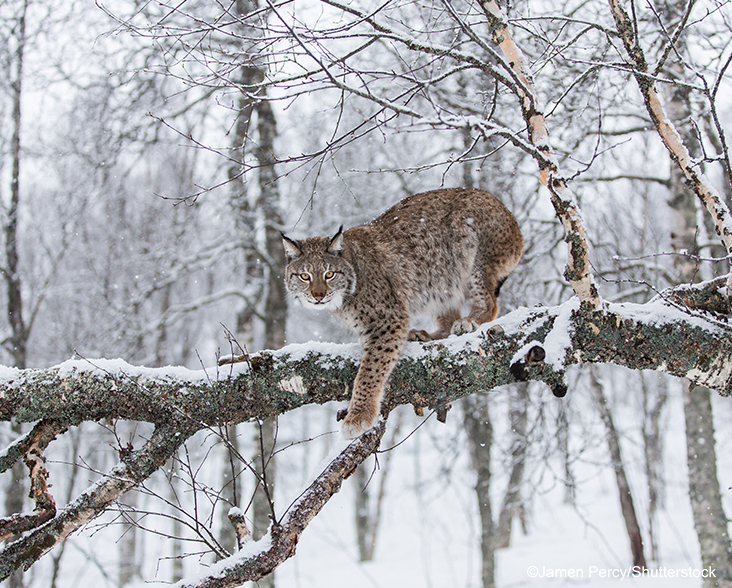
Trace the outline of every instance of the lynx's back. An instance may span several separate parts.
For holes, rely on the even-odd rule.
[[[408,197],[368,224],[337,233],[332,237],[313,237],[296,241],[283,236],[287,256],[286,285],[291,295],[307,305],[328,309],[354,329],[361,338],[364,350],[344,425],[344,434],[353,437],[374,425],[384,385],[408,338],[426,340],[474,331],[479,325],[494,319],[497,313],[496,297],[502,283],[519,262],[524,242],[515,218],[501,202],[483,190],[441,189]],[[420,314],[431,314],[438,329],[432,333],[410,330],[410,318]],[[470,313],[461,317],[461,306],[470,303]]]
[[[403,200],[369,224],[375,241],[389,253],[387,257],[394,265],[391,270],[408,293],[410,301],[410,314],[431,313],[462,303],[468,298],[472,272],[478,264],[495,282],[494,291],[518,264],[523,248],[523,240],[518,225],[510,211],[497,199],[485,191],[461,189],[442,189],[415,195]],[[348,230],[343,237],[348,241]]]

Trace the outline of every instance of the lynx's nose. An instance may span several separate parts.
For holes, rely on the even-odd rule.
[[[326,294],[325,292],[312,292],[312,296],[317,302],[321,302],[324,298]]]

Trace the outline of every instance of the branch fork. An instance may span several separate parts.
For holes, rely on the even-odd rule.
[[[49,492],[48,473],[45,464],[44,452],[50,442],[54,440],[58,434],[65,432],[68,426],[52,421],[39,421],[33,429],[8,449],[2,457],[2,471],[7,470],[22,455],[28,468],[31,482],[29,497],[35,501],[35,510],[30,513],[15,513],[6,518],[0,519],[0,542],[13,536],[36,528],[53,518],[56,514],[56,506],[53,497]]]

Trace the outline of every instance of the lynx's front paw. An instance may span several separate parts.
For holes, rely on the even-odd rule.
[[[354,439],[375,425],[377,414],[376,410],[355,409],[350,406],[343,421],[342,430],[343,435],[349,439]]]
[[[407,338],[408,341],[415,341],[426,342],[432,340],[432,336],[424,330],[413,329],[409,331]]]
[[[451,334],[457,335],[459,336],[465,334],[474,332],[481,325],[473,319],[465,317],[467,318],[461,318],[454,322],[451,329]]]

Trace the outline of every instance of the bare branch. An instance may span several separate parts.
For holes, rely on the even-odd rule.
[[[620,35],[632,66],[632,70],[644,100],[648,112],[671,158],[678,166],[689,185],[711,215],[715,229],[728,254],[732,254],[732,217],[726,204],[703,173],[698,163],[693,160],[686,146],[665,111],[652,79],[647,75],[648,65],[628,15],[617,0],[609,0],[610,8]],[[732,298],[732,270],[727,281],[727,296]]]
[[[381,420],[377,425],[349,444],[334,458],[317,478],[303,492],[279,522],[274,522],[265,536],[257,542],[248,542],[241,551],[213,566],[206,577],[194,580],[184,580],[177,584],[177,588],[226,588],[239,586],[247,581],[255,581],[268,574],[284,561],[294,555],[300,535],[331,497],[340,490],[343,481],[348,478],[365,459],[377,450],[386,428],[386,420]]]
[[[126,491],[146,479],[166,462],[175,451],[196,429],[185,426],[173,420],[170,427],[159,427],[148,442],[139,450],[124,456],[121,462],[105,477],[83,493],[56,516],[38,528],[0,550],[0,579],[5,579],[17,569],[26,570],[61,541],[103,512]]]
[[[503,11],[495,0],[483,0],[482,5],[493,31],[494,39],[500,46],[506,60],[521,82],[517,87],[517,94],[524,119],[528,127],[530,142],[545,156],[537,159],[540,171],[540,181],[549,187],[555,211],[565,230],[565,236],[569,249],[565,276],[582,302],[597,310],[601,306],[601,300],[590,270],[589,251],[585,228],[577,203],[567,187],[565,179],[561,177],[558,164],[551,150],[544,114],[539,110],[538,101],[533,84],[525,68],[523,55],[509,31]]]

